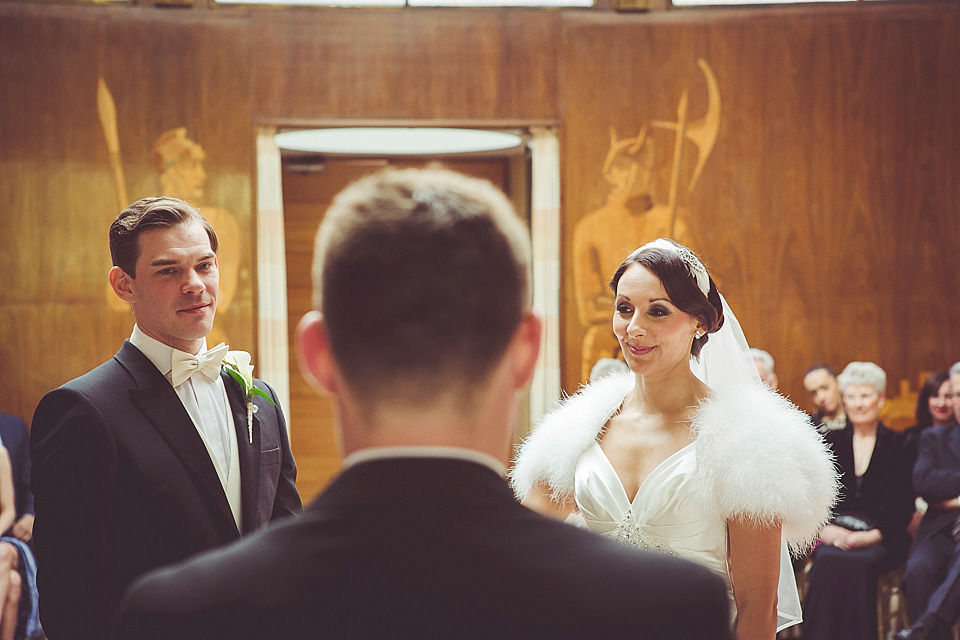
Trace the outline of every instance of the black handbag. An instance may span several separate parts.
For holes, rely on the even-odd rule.
[[[878,528],[869,517],[861,514],[838,514],[833,516],[831,523],[835,525],[851,531],[867,531]]]

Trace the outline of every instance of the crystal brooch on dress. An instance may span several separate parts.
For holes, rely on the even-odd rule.
[[[644,550],[649,550],[676,556],[676,554],[672,548],[658,539],[644,532],[642,526],[633,521],[632,507],[626,511],[623,519],[609,535],[615,540],[628,546]]]

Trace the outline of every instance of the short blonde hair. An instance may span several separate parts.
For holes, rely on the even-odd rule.
[[[874,387],[878,393],[884,394],[886,390],[887,378],[885,371],[875,363],[869,362],[852,362],[848,364],[837,378],[841,393],[843,393],[848,385],[870,385]]]

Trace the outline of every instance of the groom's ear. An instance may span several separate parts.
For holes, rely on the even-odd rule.
[[[310,384],[320,392],[335,395],[338,389],[337,378],[337,368],[330,345],[324,320],[322,314],[317,311],[311,311],[304,315],[298,324],[296,334],[298,347],[297,351],[301,373]]]
[[[118,266],[113,266],[110,270],[108,276],[109,283],[115,294],[122,300],[126,302],[132,302],[134,294],[130,285],[133,279],[122,269]]]

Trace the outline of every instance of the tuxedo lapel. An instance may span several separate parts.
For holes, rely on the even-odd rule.
[[[227,523],[236,532],[234,520],[219,477],[193,422],[170,384],[142,352],[126,341],[115,357],[127,370],[136,382],[136,386],[128,390],[131,400],[147,420],[163,437],[195,482],[198,489],[211,507],[211,517],[221,523]]]
[[[248,426],[246,401],[239,386],[225,371],[221,371],[221,378],[226,388],[236,432],[241,478],[241,509],[243,531],[250,531],[260,525],[257,521],[260,477],[260,421],[257,414],[253,414],[252,439],[251,443],[251,432]]]

